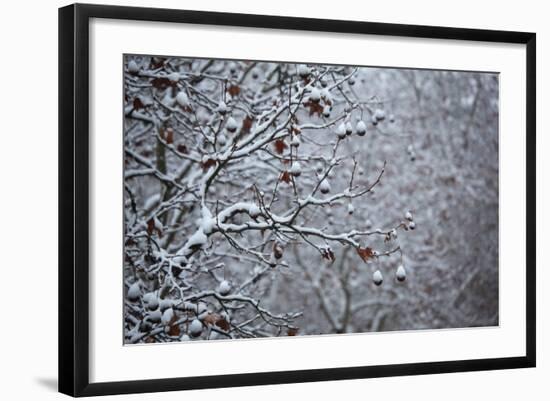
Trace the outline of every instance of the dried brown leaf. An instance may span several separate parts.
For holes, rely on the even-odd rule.
[[[288,184],[290,184],[292,181],[292,177],[288,171],[284,171],[281,173],[280,180],[280,181],[284,182]]]
[[[330,261],[332,264],[335,260],[335,255],[331,248],[327,247],[328,248],[323,248],[321,249],[321,253],[323,258]]]
[[[279,139],[275,141],[273,145],[277,154],[283,154],[284,150],[288,148],[288,146],[283,139]]]
[[[294,327],[289,327],[287,330],[287,335],[290,336],[296,336],[299,330],[298,328]]]
[[[308,101],[304,103],[304,106],[309,108],[309,115],[311,116],[315,114],[316,114],[321,117],[323,110],[323,106],[318,102]]]
[[[204,171],[206,171],[211,167],[215,166],[216,164],[216,160],[211,158],[210,158],[205,161],[202,162],[201,165]]]
[[[369,247],[364,248],[360,247],[359,247],[356,249],[358,254],[364,262],[366,262],[371,258],[374,256],[374,251]]]
[[[237,96],[240,92],[241,90],[239,86],[237,85],[232,85],[228,87],[227,92],[233,97]]]
[[[165,140],[167,144],[172,144],[174,140],[174,130],[170,127],[165,130]]]

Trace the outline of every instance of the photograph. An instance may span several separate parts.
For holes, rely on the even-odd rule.
[[[143,54],[124,54],[120,66],[123,77],[123,206],[124,226],[121,266],[123,303],[124,345],[322,335],[354,335],[395,331],[459,329],[499,326],[499,72],[405,68],[392,66],[361,66],[263,60],[236,60]]]

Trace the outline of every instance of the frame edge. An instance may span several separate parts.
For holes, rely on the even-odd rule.
[[[526,169],[526,203],[527,207],[526,214],[526,330],[526,358],[530,367],[536,367],[536,243],[536,34],[532,33],[526,41],[526,135],[527,164]]]
[[[75,309],[74,299],[72,295],[74,291],[74,235],[73,202],[74,190],[73,137],[74,115],[73,109],[74,95],[74,4],[58,9],[58,118],[59,122],[58,133],[58,197],[58,223],[59,227],[58,252],[58,391],[68,395],[75,395],[75,353],[74,348],[76,339],[73,333]]]
[[[58,180],[59,209],[58,322],[59,392],[75,397],[88,396],[229,387],[352,379],[536,367],[536,361],[536,147],[536,35],[532,33],[378,23],[257,15],[81,4],[73,4],[58,9],[59,117],[59,160]],[[90,17],[147,20],[169,20],[177,23],[186,18],[188,23],[219,25],[275,28],[287,20],[290,29],[301,29],[313,31],[335,30],[350,33],[441,38],[448,36],[454,39],[526,44],[527,80],[527,206],[527,300],[526,355],[519,357],[390,365],[244,374],[93,383],[89,383],[88,284],[88,111],[88,42],[88,22]]]

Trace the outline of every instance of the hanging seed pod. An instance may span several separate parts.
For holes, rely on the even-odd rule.
[[[193,337],[197,337],[201,335],[203,328],[202,324],[199,319],[194,319],[189,326],[189,334]]]
[[[180,107],[188,107],[189,105],[189,99],[185,91],[180,91],[176,96],[176,101]]]
[[[149,293],[148,293],[143,296],[143,300],[149,310],[154,310],[158,308],[159,306],[159,300],[156,294],[152,292],[151,292]]]
[[[220,133],[217,137],[217,144],[222,147],[226,145],[227,143],[227,137],[222,133]]]
[[[181,79],[180,74],[176,73],[178,72],[172,72],[174,73],[170,73],[167,77],[172,83],[176,83]]]
[[[219,284],[218,288],[218,292],[223,296],[225,296],[229,294],[231,290],[231,285],[228,280],[224,280]]]
[[[157,323],[161,321],[162,315],[161,311],[158,309],[151,311],[147,314],[147,319],[148,321],[153,323]]]
[[[291,166],[291,167],[289,171],[291,175],[295,177],[299,177],[300,176],[302,172],[300,163],[298,161],[294,161]]]
[[[356,128],[356,132],[358,136],[363,136],[366,134],[367,128],[365,123],[363,122],[365,121],[360,120],[357,124]]]
[[[401,282],[405,281],[406,277],[406,271],[403,265],[399,265],[399,266],[396,272],[396,279],[400,282]]]
[[[305,64],[301,64],[300,66],[299,64],[297,71],[299,76],[303,78],[307,78],[311,73],[311,69],[306,65]]]
[[[226,114],[227,110],[227,106],[225,102],[221,101],[218,105],[216,110],[219,114],[224,115]]]
[[[275,242],[273,245],[273,255],[275,258],[276,259],[280,259],[284,256],[283,255],[284,250],[282,246],[279,242]]]
[[[319,188],[321,193],[324,194],[326,194],[330,192],[331,191],[331,187],[329,182],[328,179],[325,178],[320,184]]]
[[[378,270],[376,270],[373,274],[373,282],[376,286],[380,286],[381,285],[383,281],[383,277],[380,271]]]
[[[320,101],[320,97],[321,97],[319,89],[315,88],[312,88],[310,93],[309,96],[309,100],[312,102],[317,103]]]
[[[174,312],[172,308],[167,308],[162,315],[161,320],[162,324],[167,325],[169,325],[171,322],[174,316]]]
[[[374,117],[379,121],[383,121],[385,118],[385,112],[384,110],[379,108],[375,110]]]
[[[131,74],[137,74],[139,71],[139,67],[135,61],[133,60],[131,60],[128,64],[127,69],[128,67],[128,72]]]
[[[226,124],[226,130],[232,133],[236,132],[236,131],[238,127],[236,120],[232,117],[229,117]]]
[[[341,139],[345,138],[347,134],[346,131],[346,127],[344,123],[342,123],[337,127],[336,132],[337,137]]]
[[[127,296],[128,300],[132,301],[133,302],[137,301],[140,298],[141,294],[141,287],[139,281],[137,281],[130,286],[128,290]]]

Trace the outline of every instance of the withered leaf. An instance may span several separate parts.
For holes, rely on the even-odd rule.
[[[149,235],[151,235],[156,232],[160,237],[162,234],[161,230],[155,225],[155,222],[153,218],[152,218],[147,221],[147,231]]]
[[[296,336],[297,334],[299,329],[295,327],[289,327],[287,330],[287,335],[290,336]]]
[[[204,323],[208,325],[212,325],[216,326],[225,331],[231,330],[230,329],[230,324],[225,318],[218,314],[214,313],[209,313],[203,320]]]
[[[167,128],[165,131],[165,140],[167,144],[172,144],[174,140],[174,132],[172,128]]]
[[[216,160],[211,158],[210,158],[205,161],[201,162],[201,165],[204,171],[206,171],[211,167],[215,166],[216,164]]]
[[[207,324],[208,325],[214,325],[217,320],[219,317],[220,316],[214,313],[209,313],[202,319],[203,323]]]
[[[356,249],[358,254],[364,262],[366,262],[375,255],[373,251],[372,248],[368,247],[365,248],[359,247]]]
[[[169,79],[165,77],[156,77],[158,78],[153,78],[151,81],[152,86],[158,89],[165,89],[170,86],[175,84]]]
[[[233,97],[237,96],[240,92],[241,90],[239,86],[237,85],[230,85],[227,90],[228,93]]]
[[[330,261],[331,263],[335,261],[335,257],[334,253],[331,248],[330,248],[326,247],[328,248],[323,248],[321,249],[321,253],[323,258]]]
[[[149,219],[147,222],[147,231],[149,235],[152,235],[154,233],[155,229],[155,224],[153,219]]]
[[[225,331],[229,331],[230,330],[230,326],[229,322],[225,319],[223,318],[219,318],[215,323],[215,325]]]
[[[141,109],[145,107],[143,103],[139,97],[135,97],[133,101],[133,107],[136,111],[137,110]]]
[[[315,114],[318,114],[316,115],[321,116],[323,111],[323,106],[318,102],[308,101],[304,103],[304,107],[305,106],[309,108],[309,115],[311,116]]]
[[[181,331],[179,325],[174,324],[169,327],[168,334],[170,336],[174,336],[179,337],[181,333]]]
[[[241,134],[247,134],[249,133],[253,123],[253,118],[249,117],[251,116],[247,116],[243,119],[241,129]]]
[[[167,59],[166,58],[158,57],[153,57],[151,58],[150,67],[151,69],[155,69],[162,68],[164,65]]]
[[[301,129],[297,126],[296,125],[292,125],[292,128],[291,126],[290,132],[296,135],[299,135],[301,133]]]
[[[292,181],[292,177],[288,171],[284,171],[281,173],[280,180],[280,181],[284,182],[288,184],[290,184]]]
[[[284,151],[284,150],[288,148],[288,145],[281,139],[279,139],[274,142],[274,146],[275,150],[278,154],[282,154]]]
[[[181,153],[186,154],[188,153],[188,150],[185,144],[178,144],[177,149],[177,151]]]

